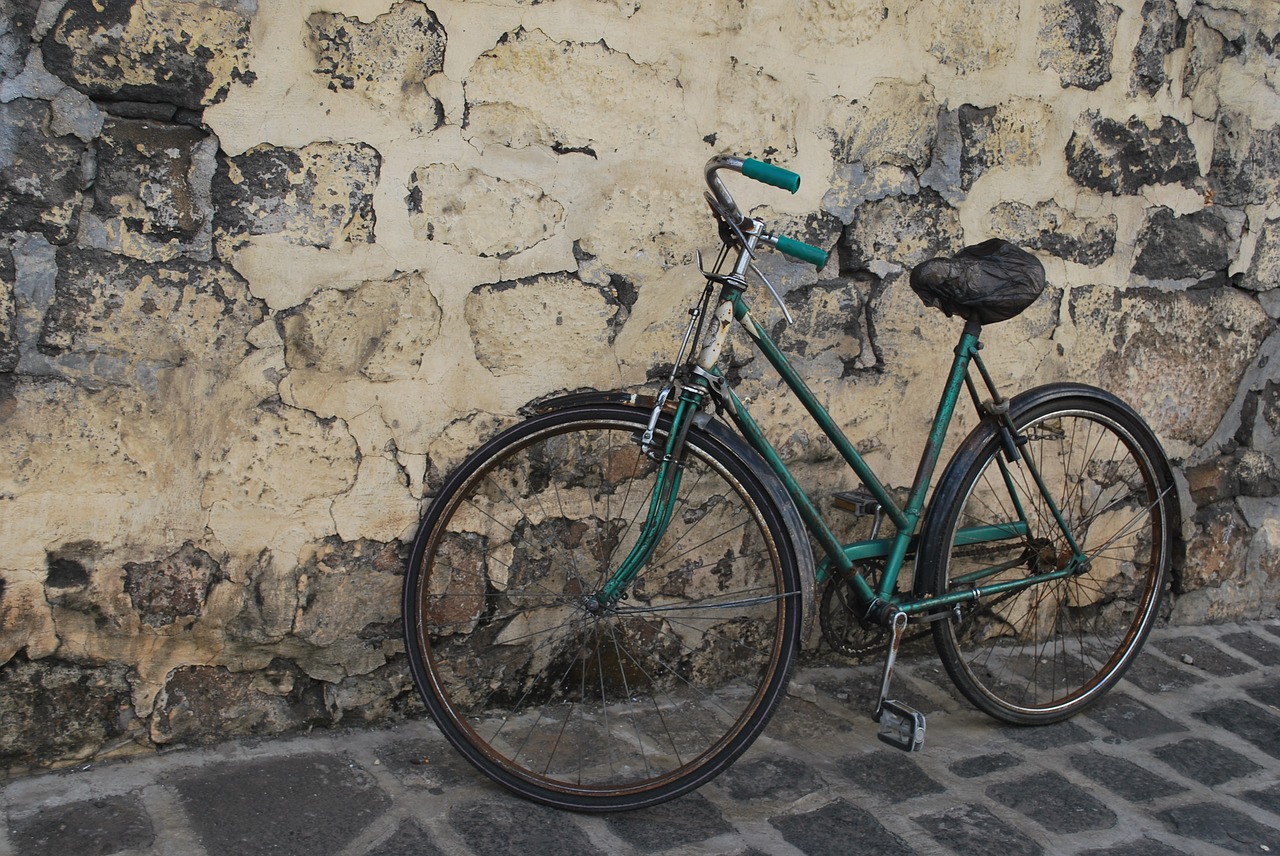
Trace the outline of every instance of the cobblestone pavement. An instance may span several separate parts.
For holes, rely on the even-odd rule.
[[[1206,856],[1280,852],[1280,620],[1237,625],[1158,629],[1129,675],[1103,702],[1069,722],[1038,729],[1005,728],[968,707],[932,659],[912,658],[901,666],[895,694],[929,714],[925,750],[909,755],[879,744],[868,716],[876,679],[873,667],[811,664],[797,671],[790,696],[761,739],[732,769],[694,794],[651,810],[618,815],[582,816],[541,808],[494,787],[451,752],[428,721],[393,728],[232,743],[12,780],[2,786],[5,824],[0,829],[0,856],[100,856],[136,854],[366,856],[461,854],[860,854],[998,854],[1002,856]]]

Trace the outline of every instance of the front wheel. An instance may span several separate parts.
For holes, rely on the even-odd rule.
[[[617,602],[603,607],[595,596],[630,552],[648,515],[660,465],[639,445],[649,412],[621,406],[595,405],[555,411],[525,421],[481,447],[448,479],[421,524],[408,568],[403,609],[411,669],[431,714],[449,741],[483,773],[525,797],[561,808],[604,812],[653,805],[697,788],[732,762],[758,736],[783,693],[798,643],[800,592],[791,541],[770,494],[752,469],[709,433],[693,428],[688,435],[671,520],[648,561]]]
[[[1133,410],[1106,392],[1078,385],[1057,385],[1030,391],[1012,401],[1011,414],[1021,444],[1019,460],[1007,461],[999,432],[985,422],[966,441],[940,481],[921,540],[921,567],[930,595],[974,592],[933,625],[939,656],[954,683],[978,709],[1013,724],[1043,724],[1065,719],[1100,698],[1128,669],[1154,622],[1171,562],[1180,514],[1169,465],[1153,433]],[[1069,568],[1072,574],[1019,588],[978,595],[977,588],[1053,574]],[[1027,525],[1023,536],[974,543],[989,527],[1022,521]],[[1059,512],[1085,561],[1073,550],[1048,500]],[[1026,462],[1032,462],[1047,489],[1041,492]]]

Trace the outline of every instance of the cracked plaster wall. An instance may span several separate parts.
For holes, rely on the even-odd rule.
[[[761,261],[797,318],[789,330],[761,294],[756,307],[873,464],[894,485],[907,485],[956,327],[913,297],[903,275],[921,260],[999,234],[1035,249],[1049,271],[1050,291],[1022,317],[990,328],[987,353],[1009,388],[1069,378],[1109,385],[1144,411],[1177,461],[1189,545],[1171,616],[1186,623],[1274,613],[1280,586],[1280,336],[1280,7],[1270,0],[858,0],[844,3],[713,0],[460,0],[261,3],[254,0],[0,0],[0,766],[17,770],[169,744],[389,718],[417,710],[404,671],[397,610],[403,552],[423,503],[462,455],[532,400],[566,388],[644,386],[650,366],[668,361],[696,275],[693,250],[715,247],[699,186],[704,159],[725,150],[772,159],[804,176],[797,196],[735,181],[737,197],[794,235],[833,251],[822,272],[769,255]],[[816,494],[854,486],[832,468],[833,455],[740,341],[731,353],[732,378]]]

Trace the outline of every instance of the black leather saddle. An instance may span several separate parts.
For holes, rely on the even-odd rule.
[[[938,308],[950,317],[954,315],[986,325],[1012,318],[1032,304],[1046,287],[1044,267],[1035,256],[1006,241],[997,238],[967,247],[949,258],[934,258],[915,266],[910,275],[911,287],[927,306]]]

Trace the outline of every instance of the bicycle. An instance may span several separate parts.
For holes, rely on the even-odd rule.
[[[994,311],[939,259],[911,274],[925,300],[966,319],[913,485],[902,503],[883,485],[750,311],[744,297],[756,252],[765,246],[822,268],[826,251],[767,231],[764,222],[742,214],[718,174],[727,170],[795,193],[799,176],[761,161],[722,156],[709,160],[704,172],[723,247],[706,278],[666,381],[654,397],[631,392],[587,392],[555,398],[527,409],[525,419],[482,445],[447,478],[422,519],[407,566],[403,610],[409,666],[429,712],[448,741],[484,774],[526,798],[575,811],[612,811],[653,805],[698,788],[732,763],[762,731],[781,699],[806,626],[820,607],[824,631],[837,647],[859,638],[887,643],[876,718],[881,740],[910,751],[923,745],[925,717],[888,694],[895,660],[910,621],[929,627],[946,672],[973,705],[1005,723],[1044,724],[1067,718],[1100,698],[1126,671],[1155,622],[1181,519],[1169,464],[1156,436],[1136,412],[1108,392],[1080,384],[1055,383],[1003,398],[979,355],[981,326],[1022,311],[1039,289]],[[870,537],[843,545],[764,434],[717,364],[735,320],[799,400],[864,487],[836,498],[837,506],[875,519]],[[977,408],[979,421],[953,455],[925,503],[962,388]],[[966,250],[978,275],[990,274],[1001,243]],[[898,582],[910,559],[914,572],[910,588]]]

